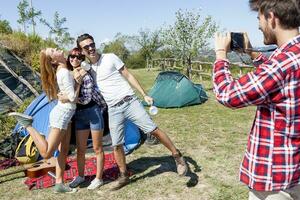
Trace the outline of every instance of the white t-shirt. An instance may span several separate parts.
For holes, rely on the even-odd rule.
[[[62,92],[67,95],[70,101],[74,101],[76,97],[75,91],[74,88],[74,83],[75,85],[74,79],[72,74],[68,69],[64,68],[60,68],[56,73],[57,82],[59,89],[60,92]],[[76,109],[76,105],[77,104],[68,102],[69,103],[61,103],[59,100],[57,104],[63,107],[72,109]]]
[[[85,70],[91,69],[92,76],[97,83],[97,85],[106,102],[108,106],[113,106],[125,97],[125,96],[134,94],[134,92],[127,80],[123,77],[119,71],[125,64],[113,53],[107,54],[102,54],[100,58],[97,63],[89,65],[84,66]]]

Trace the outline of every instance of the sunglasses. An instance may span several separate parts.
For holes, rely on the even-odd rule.
[[[81,55],[70,55],[70,58],[73,59],[77,58],[79,60],[83,60],[83,56]]]
[[[90,48],[94,49],[95,47],[95,43],[93,43],[95,42],[91,43],[82,47],[83,49],[88,50],[90,49],[88,48]]]

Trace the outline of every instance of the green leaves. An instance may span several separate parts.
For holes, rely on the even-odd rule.
[[[49,33],[51,38],[53,34],[54,36],[54,40],[57,45],[61,46],[66,47],[74,42],[75,38],[71,37],[69,31],[68,33],[68,28],[63,26],[64,24],[67,20],[65,17],[60,18],[59,13],[56,11],[54,15],[53,24],[54,25],[52,25],[44,19],[40,19],[40,22],[46,26],[50,29]]]
[[[32,3],[31,2],[30,8],[27,0],[21,0],[17,7],[18,9],[19,17],[20,18],[16,21],[23,26],[23,31],[26,33],[27,24],[31,24],[32,26],[32,30],[34,35],[35,33],[35,27],[36,25],[35,18],[41,16],[42,14],[42,12],[40,11],[35,9],[32,5]]]
[[[200,21],[201,17],[199,11],[184,11],[180,9],[175,13],[176,19],[174,24],[169,26],[161,31],[163,42],[167,47],[171,49],[174,54],[178,59],[182,59],[190,66],[192,58],[198,55],[200,49],[204,48],[208,46],[208,41],[213,35],[217,31],[218,27],[214,21],[213,21],[211,16],[204,17],[204,20]]]

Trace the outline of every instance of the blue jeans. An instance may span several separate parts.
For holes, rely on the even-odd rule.
[[[122,144],[125,142],[124,138],[124,130],[125,120],[128,119],[138,126],[144,133],[150,133],[156,129],[157,127],[155,123],[152,120],[149,115],[145,110],[143,106],[135,96],[133,99],[127,102],[126,102],[119,106],[113,106],[108,108],[109,118],[109,124],[110,132],[112,140],[112,146],[114,146]]]

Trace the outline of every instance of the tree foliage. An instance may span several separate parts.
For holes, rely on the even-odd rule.
[[[42,14],[42,12],[38,10],[35,9],[31,4],[30,8],[27,0],[21,0],[17,7],[18,8],[19,18],[17,21],[19,24],[23,26],[23,30],[25,34],[28,26],[27,24],[31,24],[32,26],[32,31],[34,35],[35,33],[35,27],[36,25],[35,18],[41,16]]]
[[[33,25],[32,26],[32,31],[34,35],[35,33],[35,28],[36,24],[35,19],[36,17],[40,17],[42,14],[43,13],[39,10],[36,10],[32,5],[28,12],[29,24]]]
[[[213,20],[211,16],[206,16],[202,22],[200,20],[200,16],[199,12],[195,11],[184,11],[180,9],[175,14],[176,16],[176,20],[174,24],[169,26],[161,30],[163,41],[166,47],[171,49],[174,54],[177,58],[182,59],[187,65],[187,75],[190,77],[191,62],[193,57],[197,56],[200,49],[207,47],[209,43],[209,40],[217,30],[219,28]]]
[[[28,0],[24,0],[20,1],[20,2],[17,7],[18,8],[19,18],[17,21],[19,24],[23,26],[23,32],[26,33],[27,26],[28,20],[28,18],[29,20],[27,11],[29,6],[29,5],[27,1]]]
[[[156,51],[163,45],[160,38],[160,32],[158,31],[154,31],[152,32],[148,29],[145,30],[141,29],[138,36],[134,36],[133,39],[138,45],[139,47],[139,52],[143,57],[145,60],[150,59],[151,59]]]
[[[67,27],[64,27],[64,23],[68,20],[64,17],[60,18],[59,13],[56,11],[54,15],[53,25],[52,25],[44,19],[40,19],[40,21],[50,29],[49,33],[51,39],[53,34],[54,36],[54,40],[58,46],[59,45],[60,45],[64,47],[67,47],[74,42],[75,38],[71,37]]]
[[[0,34],[10,34],[12,33],[12,29],[8,21],[6,20],[0,20]]]
[[[104,44],[103,52],[106,53],[113,53],[117,55],[119,57],[125,62],[130,54],[129,50],[127,49],[125,45],[126,41],[126,36],[124,36],[119,33],[115,36],[115,37],[113,41],[111,41],[107,44]]]

